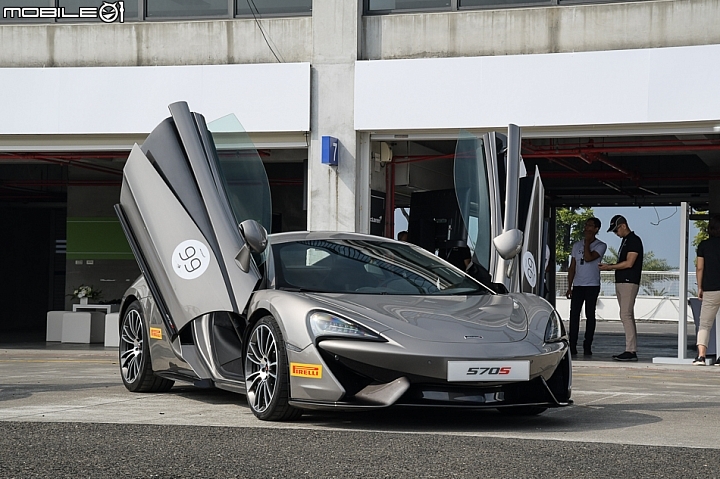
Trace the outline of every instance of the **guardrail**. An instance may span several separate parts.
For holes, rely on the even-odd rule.
[[[664,297],[679,298],[679,293],[680,273],[676,271],[643,271],[638,296]],[[614,277],[614,272],[601,272],[601,287],[600,296],[615,296]],[[556,294],[557,298],[564,297],[568,287],[567,280],[567,272],[556,272]],[[692,297],[697,296],[697,285],[695,272],[688,273],[688,297]]]

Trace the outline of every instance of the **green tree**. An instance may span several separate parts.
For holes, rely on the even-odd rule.
[[[643,264],[642,271],[669,271],[675,269],[667,263],[667,260],[661,258],[657,258],[653,251],[646,251],[643,255]],[[614,247],[610,246],[606,254],[603,258],[603,263],[614,264],[618,262],[618,252]]]
[[[692,245],[697,248],[700,242],[704,240],[709,238],[708,228],[709,222],[705,220],[695,220],[694,225],[698,230],[698,231],[693,240]]]
[[[584,223],[590,218],[594,217],[594,213],[592,208],[580,207],[582,208],[557,208],[556,213],[556,262],[560,267],[560,271],[567,271],[569,267],[569,263],[568,259],[571,252],[572,244],[577,241],[583,239]]]

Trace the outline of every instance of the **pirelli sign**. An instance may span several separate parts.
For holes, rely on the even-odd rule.
[[[290,375],[292,376],[309,378],[318,379],[322,379],[322,365],[318,364],[310,364],[294,363],[290,363]]]

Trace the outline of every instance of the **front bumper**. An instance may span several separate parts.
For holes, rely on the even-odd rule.
[[[335,398],[319,398],[311,394],[304,397],[293,396],[292,405],[307,409],[366,409],[393,405],[470,407],[479,408],[530,405],[549,407],[562,407],[570,404],[571,368],[567,345],[563,343],[544,345],[542,350],[531,344],[521,342],[503,346],[520,355],[500,355],[496,344],[481,348],[464,345],[435,345],[439,349],[435,354],[426,346],[421,354],[413,354],[396,343],[375,343],[341,340],[324,340],[312,349],[320,356],[325,369],[342,390],[342,394]],[[530,375],[528,381],[466,382],[448,382],[447,377],[447,361],[468,360],[527,360],[530,364]],[[450,356],[439,354],[440,349],[455,354]]]

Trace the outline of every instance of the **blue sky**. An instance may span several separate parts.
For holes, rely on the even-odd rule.
[[[656,257],[665,259],[670,266],[677,268],[679,264],[680,246],[680,207],[648,207],[593,207],[594,215],[601,220],[603,226],[599,238],[617,250],[621,239],[612,233],[606,233],[611,217],[618,213],[626,217],[629,226],[643,241],[645,251],[653,251]],[[693,261],[695,257],[695,250],[692,246],[692,240],[697,232],[691,220],[689,235],[689,270],[694,271]],[[401,213],[396,209],[395,220],[395,232],[407,229],[407,222]]]

